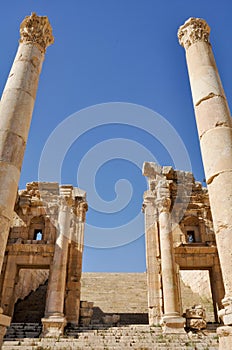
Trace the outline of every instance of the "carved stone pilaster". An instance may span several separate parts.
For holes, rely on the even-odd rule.
[[[160,180],[157,187],[157,198],[156,202],[158,209],[159,213],[164,212],[170,212],[171,207],[170,188],[170,181],[164,180]]]
[[[181,45],[186,49],[187,49],[193,44],[198,41],[203,41],[209,43],[209,40],[210,28],[206,21],[200,18],[190,18],[179,28],[178,33],[178,37],[180,45]]]
[[[30,44],[34,44],[44,53],[49,45],[53,44],[54,40],[54,38],[52,34],[52,28],[47,17],[45,16],[37,16],[36,13],[32,13],[31,16],[27,16],[23,21],[20,26],[20,38],[19,42],[21,43]]]
[[[152,207],[153,209],[154,221],[157,221],[158,219],[158,214],[157,209],[155,205],[156,201],[156,197],[153,191],[149,190],[145,192],[144,193],[144,198],[142,208],[142,212],[145,213],[148,208]]]
[[[79,203],[78,204],[76,207],[76,214],[78,218],[79,218],[81,222],[85,222],[86,218],[86,213],[88,210],[88,205],[86,201],[83,201]]]

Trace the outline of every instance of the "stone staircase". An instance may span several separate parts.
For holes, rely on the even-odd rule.
[[[7,339],[11,340],[27,338],[39,338],[40,335],[42,330],[42,327],[41,323],[11,323],[10,327],[8,327],[6,334],[4,338],[4,339],[9,340]]]
[[[218,349],[218,340],[215,332],[210,332],[206,331],[201,333],[195,334],[190,333],[185,335],[163,335],[160,327],[150,327],[147,325],[135,325],[116,327],[108,327],[101,325],[96,327],[92,326],[87,328],[66,328],[66,336],[57,339],[45,338],[28,338],[13,340],[6,339],[2,347],[2,350],[54,350],[87,350],[125,350],[129,349],[140,350],[172,349],[177,350],[214,350]]]

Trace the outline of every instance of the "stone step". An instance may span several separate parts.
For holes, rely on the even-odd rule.
[[[40,335],[42,331],[42,325],[39,323],[11,323],[10,327],[8,327],[6,334],[4,338],[5,339],[13,339],[32,338],[39,338]]]
[[[69,337],[68,338],[62,337],[57,340],[53,339],[22,339],[13,341],[5,340],[2,349],[5,350],[28,350],[45,349],[50,350],[54,349],[59,350],[80,350],[90,349],[99,350],[104,349],[113,350],[129,349],[144,350],[175,349],[188,350],[192,349],[197,350],[204,350],[202,349],[214,350],[218,349],[218,340],[215,333],[207,333],[179,335],[165,335],[161,333],[159,327],[145,327],[129,328],[112,327],[111,329],[97,330],[84,330],[75,336],[79,338]]]
[[[41,324],[12,324],[8,331],[9,338],[6,338],[2,347],[3,350],[43,350],[73,350],[84,349],[105,350],[125,350],[129,349],[136,350],[175,349],[188,350],[192,349],[197,350],[206,350],[204,349],[214,350],[218,349],[218,340],[215,332],[206,331],[196,334],[190,332],[188,335],[166,335],[162,333],[161,327],[150,327],[147,325],[136,325],[112,327],[107,327],[104,325],[79,328],[75,327],[67,327],[66,332],[66,336],[58,339],[40,338],[34,338],[30,337],[30,332],[35,336],[35,328],[41,331]],[[21,339],[17,339],[13,337],[16,331],[17,336],[21,335]]]

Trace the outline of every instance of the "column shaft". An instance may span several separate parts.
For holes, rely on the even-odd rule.
[[[158,228],[157,210],[155,206],[155,196],[147,191],[144,196],[145,227],[146,247],[146,259],[147,275],[148,297],[149,324],[151,325],[160,323],[162,304],[161,297],[160,268],[160,253],[159,249]]]
[[[82,260],[83,248],[84,234],[85,214],[87,207],[86,201],[78,205],[78,207],[82,207],[83,215],[80,217],[78,216],[74,207],[75,212],[73,214],[73,224],[68,265],[67,288],[67,293],[65,301],[65,311],[67,322],[77,325],[79,323],[80,303],[81,280],[82,270]]]
[[[20,29],[21,38],[18,50],[11,70],[3,93],[0,105],[0,229],[0,239],[1,243],[0,250],[0,272],[1,270],[11,221],[15,203],[23,158],[29,130],[38,84],[46,47],[53,42],[50,25],[48,21],[47,17],[39,17],[34,14],[26,18],[22,23]],[[47,32],[43,31],[46,26]]]
[[[46,306],[46,310],[45,317],[56,316],[64,317],[64,303],[66,280],[67,267],[68,251],[69,239],[68,235],[70,228],[70,208],[66,205],[61,205],[59,209],[58,222],[58,236],[56,241],[53,262],[49,278],[49,286]]]
[[[225,298],[232,298],[232,247],[231,243],[232,233],[232,217],[231,213],[232,203],[232,124],[229,110],[209,41],[209,35],[210,29],[205,21],[201,19],[190,18],[180,29],[178,33],[180,44],[184,46],[186,50],[186,56],[197,124],[203,161],[208,189],[217,245],[225,289]]]
[[[178,310],[178,306],[177,287],[175,266],[173,248],[173,244],[171,224],[171,218],[169,212],[162,211],[159,215],[160,233],[160,239],[161,259],[162,281],[163,290],[164,308],[164,315],[179,315],[177,311]]]
[[[30,16],[25,18],[20,27],[20,44],[1,99],[0,106],[0,239],[1,243],[0,248],[0,273],[2,268],[9,231],[14,209],[16,199],[21,168],[30,125],[38,84],[46,47],[53,43],[52,29],[48,21],[47,17],[39,17],[34,13]],[[4,315],[0,315],[0,344],[5,330],[5,325],[10,323],[10,318]]]

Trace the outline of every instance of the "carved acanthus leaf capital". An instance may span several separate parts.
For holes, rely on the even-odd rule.
[[[29,43],[37,45],[39,49],[43,52],[45,52],[47,47],[52,44],[53,44],[54,40],[54,38],[52,34],[52,28],[47,17],[45,16],[37,16],[36,13],[32,13],[31,16],[27,16],[23,21],[20,26],[20,43]]]
[[[171,199],[168,197],[161,197],[163,198],[159,198],[156,203],[157,203],[157,205],[159,213],[164,212],[170,212],[171,204]]]
[[[77,217],[79,218],[81,222],[85,222],[86,218],[86,213],[88,210],[88,205],[86,201],[82,201],[81,203],[80,201],[76,207],[75,214],[76,212]]]
[[[209,43],[209,40],[210,28],[206,21],[200,18],[190,18],[179,28],[178,33],[178,37],[180,45],[181,45],[186,49],[187,49],[193,44],[198,41],[203,41]]]

